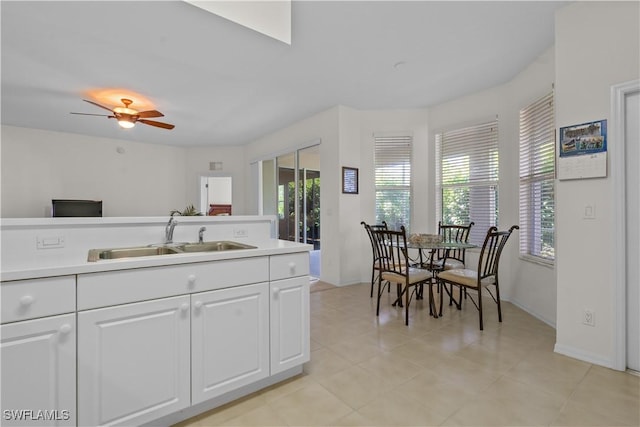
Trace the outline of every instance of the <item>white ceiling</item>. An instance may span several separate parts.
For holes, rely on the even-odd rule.
[[[567,2],[525,1],[504,2],[368,1],[294,1],[292,5],[292,45],[288,45],[180,1],[72,1],[66,2],[2,1],[0,10],[2,21],[2,124],[177,146],[243,144],[338,104],[362,110],[379,109],[406,109],[426,107],[508,81],[554,43],[554,11]],[[166,115],[158,120],[177,125],[170,131],[139,124],[131,130],[120,129],[116,122],[102,117],[70,115],[74,112],[109,113],[81,100],[86,98],[106,104],[105,98],[95,97],[98,89],[122,88],[140,109],[157,109]],[[111,91],[113,100],[121,97],[118,91]]]

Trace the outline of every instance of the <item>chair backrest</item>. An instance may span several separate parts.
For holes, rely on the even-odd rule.
[[[470,232],[474,222],[471,222],[467,225],[442,224],[440,221],[438,225],[439,235],[443,237],[443,241],[449,242],[468,243]],[[439,249],[435,259],[445,258],[445,256],[461,261],[464,265],[466,251],[465,249]]]
[[[405,226],[401,226],[399,231],[384,229],[371,230],[376,249],[378,256],[378,265],[381,271],[390,272],[408,276],[408,269],[404,267],[408,265],[408,253]]]
[[[372,248],[373,260],[374,264],[378,258],[376,243],[374,241],[374,237],[372,233],[375,230],[384,230],[388,229],[386,221],[384,221],[380,224],[376,224],[370,225],[361,220],[361,225],[363,225],[366,231],[369,238]]]
[[[497,227],[493,226],[489,228],[482,247],[478,263],[478,271],[480,280],[486,277],[492,276],[496,276],[498,272],[499,262],[502,251],[509,237],[514,230],[519,229],[519,226],[514,225],[505,231],[498,231]]]

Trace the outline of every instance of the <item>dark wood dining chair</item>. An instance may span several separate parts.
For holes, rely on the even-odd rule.
[[[469,299],[473,302],[479,313],[479,324],[480,330],[483,330],[483,316],[482,293],[483,287],[489,294],[497,304],[498,312],[498,321],[502,322],[498,275],[500,258],[505,245],[513,231],[519,229],[518,225],[513,225],[510,229],[503,231],[498,231],[497,227],[490,227],[485,238],[479,257],[477,270],[473,270],[464,268],[458,269],[443,270],[437,274],[438,283],[443,285],[458,286],[464,289],[477,292],[477,303],[470,294]],[[459,299],[455,302],[458,309],[461,309],[462,299],[462,294]],[[495,295],[490,291],[490,286],[495,286]],[[454,293],[451,291],[450,296]]]
[[[378,280],[376,315],[379,315],[380,300],[385,288],[393,283],[397,283],[398,297],[393,305],[405,306],[405,324],[409,325],[409,306],[414,294],[426,283],[429,287],[429,302],[430,314],[437,316],[436,312],[432,286],[434,282],[431,272],[425,269],[410,266],[405,227],[401,226],[399,231],[385,229],[371,230],[378,257],[378,267],[379,271]],[[404,298],[404,304],[402,304],[402,298]]]
[[[379,271],[377,259],[376,248],[374,241],[374,237],[372,234],[372,230],[388,229],[387,223],[383,220],[381,224],[373,224],[371,225],[367,224],[363,221],[361,221],[361,225],[363,225],[365,229],[370,240],[373,260],[372,259],[371,278],[371,283],[370,296],[372,299],[375,284],[377,280],[377,275]]]

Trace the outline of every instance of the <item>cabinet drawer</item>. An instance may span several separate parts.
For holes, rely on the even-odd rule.
[[[268,257],[263,257],[248,258],[169,266],[84,274],[78,275],[78,310],[82,310],[139,301],[223,288],[247,284],[263,282],[268,280]]]
[[[2,282],[0,286],[1,294],[1,322],[4,323],[53,315],[74,312],[76,308],[75,289],[75,276],[63,276],[59,277]]]
[[[276,280],[308,275],[309,273],[309,252],[303,252],[301,253],[296,253],[280,255],[275,255],[270,257],[270,280]]]

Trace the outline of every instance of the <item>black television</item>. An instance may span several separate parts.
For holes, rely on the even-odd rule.
[[[52,217],[102,217],[102,201],[88,200],[53,199],[52,200]]]

